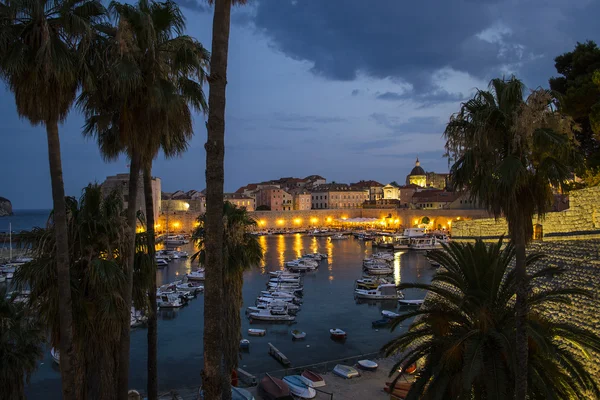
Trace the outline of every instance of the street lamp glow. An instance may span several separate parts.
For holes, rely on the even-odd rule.
[[[283,219],[278,219],[277,222],[278,225],[283,225],[284,221]]]
[[[185,204],[184,202],[184,207],[186,211],[190,208],[190,204],[186,202]]]
[[[310,219],[310,222],[314,224],[318,222],[318,219],[313,217],[313,218]]]
[[[295,218],[297,219],[294,219],[294,223],[297,224],[299,224],[303,221],[299,218]]]

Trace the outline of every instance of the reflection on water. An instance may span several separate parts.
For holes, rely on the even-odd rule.
[[[381,318],[381,310],[401,311],[395,301],[354,300],[354,284],[363,274],[362,259],[371,254],[371,245],[354,239],[332,242],[322,238],[294,235],[270,235],[260,237],[259,241],[265,252],[265,266],[247,271],[244,275],[243,298],[244,308],[255,304],[256,298],[269,279],[268,272],[283,269],[284,262],[304,253],[326,253],[328,258],[321,261],[319,270],[305,274],[303,304],[294,325],[278,325],[256,322],[250,326],[248,318],[242,317],[242,336],[246,337],[247,328],[267,329],[266,337],[251,337],[250,353],[243,353],[242,367],[251,374],[278,370],[282,367],[266,353],[270,341],[289,358],[293,364],[299,366],[374,352],[408,326],[408,322],[394,332],[384,328],[373,330],[370,323]],[[204,320],[204,296],[200,294],[181,309],[160,310],[158,325],[158,366],[160,391],[197,385],[202,366]],[[428,283],[434,270],[422,255],[409,251],[395,255],[393,281]],[[60,374],[53,369],[48,350],[42,363],[27,387],[27,398],[54,400],[60,399]],[[134,388],[146,387],[147,329],[139,328],[131,332],[131,355],[130,386]],[[199,265],[188,258],[176,260],[157,272],[157,285],[174,281]],[[334,344],[330,339],[329,328],[341,328],[349,334],[346,342]],[[300,342],[292,341],[291,332],[294,328],[308,333],[306,339]],[[423,299],[425,293],[415,290],[404,290],[407,299]],[[188,244],[182,248],[192,254],[194,245]]]
[[[267,241],[265,236],[259,236],[258,240],[262,250],[262,254],[263,260],[267,259],[266,258],[266,254],[268,250]],[[261,272],[261,274],[264,274],[266,265],[265,265],[264,261],[263,262],[260,266]]]

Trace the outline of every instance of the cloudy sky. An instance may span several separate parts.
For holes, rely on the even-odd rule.
[[[227,105],[225,191],[233,191],[245,183],[287,176],[323,175],[329,180],[344,182],[372,179],[385,183],[395,180],[402,183],[418,155],[424,168],[429,171],[447,172],[447,160],[442,157],[444,144],[442,133],[449,117],[476,88],[485,88],[490,78],[514,73],[530,87],[547,86],[547,79],[554,74],[553,57],[574,48],[577,41],[600,40],[597,19],[600,14],[600,1],[596,0],[370,0],[249,0],[249,5],[234,10],[231,37]],[[51,207],[51,200],[45,131],[17,117],[12,96],[3,86],[0,90],[0,177],[0,196],[8,197],[17,209]],[[106,165],[99,155],[94,142],[81,137],[82,116],[73,110],[61,131],[64,176],[67,194],[76,196],[88,182],[102,182],[105,176],[126,171],[127,159]],[[204,189],[205,139],[204,115],[195,118],[196,134],[187,153],[181,158],[171,160],[157,159],[153,173],[161,178],[164,191]],[[179,0],[187,18],[188,32],[210,48],[212,11],[203,0]]]

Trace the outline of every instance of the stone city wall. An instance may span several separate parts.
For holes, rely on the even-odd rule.
[[[569,197],[569,209],[559,212],[548,213],[543,219],[534,218],[532,222],[534,225],[538,224],[544,240],[568,240],[600,238],[600,186],[593,187],[570,192]],[[508,228],[506,222],[503,218],[496,220],[492,218],[456,221],[453,225],[453,238],[459,240],[473,240],[480,237],[484,239],[494,239],[502,235],[508,234]]]
[[[313,227],[344,226],[353,226],[343,221],[354,218],[374,218],[379,219],[374,224],[388,228],[399,228],[411,227],[420,223],[426,217],[431,221],[434,228],[441,227],[450,230],[458,220],[490,217],[485,210],[462,210],[452,209],[428,210],[398,209],[394,208],[386,209],[364,209],[356,208],[352,209],[295,210],[289,211],[257,211],[248,213],[258,222],[258,229],[304,229]],[[194,211],[190,208],[189,212],[179,211],[169,213],[169,232],[190,232],[195,226],[199,213]],[[164,232],[166,225],[166,214],[162,212],[157,223],[157,231]]]

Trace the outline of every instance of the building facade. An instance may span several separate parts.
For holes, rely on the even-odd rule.
[[[406,185],[416,185],[422,188],[432,188],[442,190],[446,189],[449,185],[449,174],[445,173],[427,172],[421,167],[419,159],[417,158],[415,163],[415,167],[411,170],[410,174],[406,178]]]
[[[129,173],[123,173],[112,176],[108,176],[101,186],[101,190],[104,196],[106,196],[113,191],[116,190],[121,194],[125,208],[129,207],[128,195],[129,181]],[[162,201],[161,194],[161,179],[153,176],[152,181],[153,209],[154,219],[157,222],[159,215]],[[137,198],[136,205],[135,204],[136,210],[142,212],[145,216],[146,212],[143,180],[141,174],[138,180]]]
[[[369,200],[369,190],[367,189],[358,188],[345,184],[327,184],[316,187],[311,194],[312,209],[340,209],[361,208],[364,202]]]
[[[268,207],[272,211],[284,211],[291,210],[293,206],[293,200],[291,195],[281,188],[274,186],[267,186],[261,188],[255,192],[255,202],[256,208],[263,207]]]
[[[369,190],[369,198],[368,200],[372,201],[376,201],[384,198],[384,185],[376,181],[372,180],[364,181],[366,180],[362,180],[356,183],[352,183],[350,186],[356,189]]]
[[[224,193],[224,201],[227,201],[235,205],[239,208],[245,208],[249,212],[255,211],[255,200],[253,197],[242,194],[234,193]]]
[[[390,200],[399,200],[400,198],[400,191],[398,186],[394,184],[391,183],[386,185],[382,188],[383,190],[383,199]]]
[[[293,210],[311,210],[311,193],[303,189],[299,188],[299,189],[290,190],[290,194],[293,198]]]

